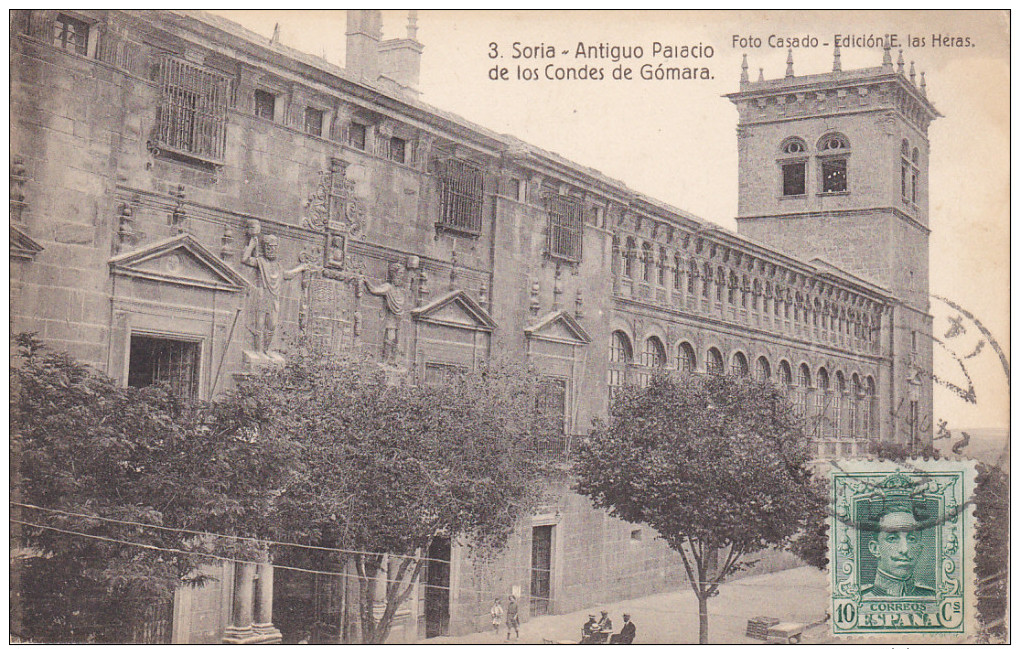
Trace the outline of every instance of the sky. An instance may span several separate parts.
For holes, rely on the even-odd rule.
[[[770,46],[770,36],[797,41],[792,55],[797,76],[831,71],[834,35],[866,38],[864,45],[841,47],[842,69],[879,66],[882,59],[882,47],[867,47],[867,35],[896,34],[907,62],[926,74],[928,98],[944,116],[930,126],[930,251],[932,292],[954,302],[978,319],[1009,358],[1009,20],[1006,12],[777,12],[421,11],[418,16],[418,40],[425,45],[421,63],[421,100],[496,131],[509,134],[626,182],[628,187],[735,230],[737,186],[736,108],[721,95],[737,90],[742,53],[748,55],[752,80],[763,67],[766,80],[785,75],[787,49]],[[950,390],[935,386],[935,415],[955,428],[1007,427],[1009,397],[1005,371],[990,342],[960,367],[946,349],[961,357],[972,353],[983,335],[967,317],[967,333],[948,339],[950,312],[943,302],[932,300],[935,333],[947,346],[936,345],[935,374],[964,388],[969,374],[978,402],[967,404]],[[681,67],[708,67],[710,80],[516,80],[517,68],[537,68],[541,78],[546,65],[579,67],[587,62],[573,56],[579,43],[643,47],[643,59],[618,62],[637,69],[644,63]],[[281,43],[344,65],[346,11],[215,11],[268,38],[279,23]],[[382,11],[384,38],[405,37],[406,11]],[[652,58],[653,43],[700,49],[701,58]],[[549,44],[555,48],[556,58],[513,59],[515,42],[545,53]],[[496,64],[508,67],[509,80],[489,80],[489,72]],[[607,76],[617,63],[605,59],[586,63],[604,68]],[[494,42],[501,58],[489,58]]]

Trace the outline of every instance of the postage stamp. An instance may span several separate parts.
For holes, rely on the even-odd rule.
[[[919,634],[957,635],[966,633],[973,602],[967,599],[973,580],[972,510],[969,506],[975,473],[972,461],[914,461],[909,463],[850,461],[830,471],[830,484],[834,507],[830,530],[832,632],[836,637],[868,634],[881,635]]]

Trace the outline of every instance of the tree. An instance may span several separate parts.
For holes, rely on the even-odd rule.
[[[210,405],[186,401],[164,384],[141,389],[125,388],[65,354],[47,353],[31,335],[17,337],[18,356],[12,359],[10,405],[11,431],[11,494],[15,504],[11,518],[28,523],[12,525],[12,625],[15,635],[39,642],[131,642],[135,625],[153,603],[167,603],[182,583],[202,584],[201,565],[210,563],[208,556],[255,557],[257,545],[174,531],[164,528],[190,529],[240,535],[259,535],[264,521],[273,517],[274,493],[287,479],[297,447],[287,439],[267,435],[256,440],[210,424]],[[126,525],[110,521],[131,521],[163,528]],[[131,544],[170,549],[167,553]]]
[[[624,521],[649,524],[679,553],[699,605],[699,642],[708,643],[708,602],[726,578],[746,566],[746,554],[772,546],[779,546],[803,528],[819,497],[806,464],[809,459],[805,436],[783,393],[773,385],[727,376],[692,376],[680,379],[664,374],[654,375],[646,389],[627,385],[612,403],[609,422],[597,422],[588,442],[580,448],[575,461],[579,492]]]
[[[534,407],[542,385],[534,370],[498,359],[475,370],[453,371],[431,384],[417,385],[403,374],[363,358],[326,356],[306,346],[291,350],[284,368],[271,368],[244,381],[225,398],[220,411],[236,429],[251,429],[289,436],[301,444],[301,470],[285,491],[273,538],[344,550],[349,553],[297,552],[279,546],[274,558],[307,568],[343,567],[343,558],[350,556],[357,576],[361,642],[384,643],[399,607],[407,600],[428,559],[432,542],[441,536],[491,550],[501,547],[537,495],[539,472],[543,466],[541,413]],[[386,607],[378,621],[373,613],[379,592]]]

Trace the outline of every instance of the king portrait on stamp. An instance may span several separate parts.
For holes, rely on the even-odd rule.
[[[872,510],[871,518],[877,525],[874,537],[868,544],[868,549],[877,559],[873,583],[862,588],[863,598],[900,597],[934,597],[936,591],[916,579],[915,572],[919,559],[934,549],[925,543],[922,524],[929,522],[927,505],[923,499],[915,499],[911,491],[913,483],[901,473],[895,473],[878,486],[876,497],[871,503]]]

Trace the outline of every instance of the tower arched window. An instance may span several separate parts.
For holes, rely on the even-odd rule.
[[[820,191],[824,194],[831,193],[841,193],[849,191],[848,174],[848,161],[850,150],[850,144],[846,137],[838,133],[831,133],[822,137],[818,144],[818,156],[820,165],[821,185]]]
[[[749,374],[749,370],[747,358],[743,353],[738,351],[731,357],[730,370],[731,375],[739,377],[745,377]]]
[[[770,364],[766,357],[762,356],[758,358],[756,365],[756,378],[760,383],[768,382],[771,378],[771,369]]]
[[[724,364],[721,352],[716,347],[710,347],[706,357],[706,373],[720,375],[724,373]]]
[[[697,365],[696,354],[692,346],[688,343],[684,342],[679,346],[678,353],[678,369],[682,372],[689,374],[697,371]]]
[[[804,196],[806,192],[806,185],[808,156],[806,143],[801,138],[789,138],[782,143],[779,163],[781,171],[782,196]]]
[[[912,204],[916,204],[917,200],[919,169],[919,151],[916,146],[911,150],[908,140],[904,139],[901,145],[901,193],[903,201]]]

